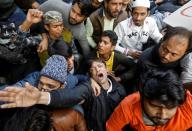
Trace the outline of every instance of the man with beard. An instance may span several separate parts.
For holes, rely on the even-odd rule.
[[[177,27],[173,28],[168,28],[167,32],[160,43],[160,44],[154,46],[145,50],[140,57],[138,62],[137,71],[138,72],[137,76],[139,76],[139,72],[142,72],[148,70],[148,68],[153,69],[153,68],[166,70],[171,69],[176,71],[181,77],[183,84],[187,83],[192,82],[192,70],[190,70],[192,67],[191,63],[192,63],[191,55],[192,45],[191,41],[192,37],[192,33],[186,29],[181,27]]]
[[[53,106],[58,107],[70,107],[80,103],[84,102],[85,116],[86,122],[87,120],[88,130],[105,131],[105,123],[114,109],[125,96],[126,95],[123,87],[112,78],[107,76],[107,71],[105,63],[99,59],[92,59],[89,64],[89,72],[91,76],[101,87],[101,91],[99,95],[95,96],[93,92],[93,88],[91,86],[91,81],[84,82],[73,89],[65,88],[49,92],[41,92],[37,90],[33,90],[36,88],[24,88],[10,87],[0,93],[0,100],[8,101],[11,100],[10,103],[5,104],[0,106],[5,108],[22,107],[30,106],[36,104],[41,104]]]
[[[154,19],[149,17],[149,12],[150,4],[149,0],[135,0],[133,1],[132,2],[132,17],[128,18],[125,20],[119,23],[114,30],[117,34],[118,38],[118,42],[115,49],[116,50],[124,54],[129,57],[137,60],[142,53],[143,47],[150,37],[151,38],[156,42],[159,42],[162,37],[162,35],[159,31],[156,23]]]
[[[139,82],[140,87],[140,91],[126,97],[119,105],[109,119],[106,124],[107,131],[122,131],[128,124],[133,130],[144,131],[152,131],[156,130],[163,131],[184,131],[192,127],[192,96],[189,91],[185,91],[179,78],[175,73],[169,70],[165,72],[166,71],[149,70],[148,72],[144,72],[141,77],[140,84]]]
[[[95,48],[97,45],[100,39],[102,32],[106,30],[114,30],[114,29],[119,22],[126,19],[128,15],[126,11],[122,11],[122,6],[123,0],[105,0],[104,2],[104,6],[95,11],[94,13],[90,15],[86,22],[87,39],[89,43],[89,45],[93,48]]]
[[[72,5],[66,3],[61,0],[49,0],[51,1],[47,1],[42,4],[39,9],[45,13],[48,11],[57,11],[61,13],[63,17],[63,22],[64,26],[67,31],[72,33],[73,38],[77,40],[79,43],[82,50],[83,56],[86,56],[90,49],[89,48],[88,42],[85,35],[85,29],[83,21],[91,14],[93,10],[91,10],[92,8],[91,2],[90,1],[82,0],[73,1]]]
[[[45,66],[44,66],[40,72],[35,72],[27,76],[22,80],[16,83],[15,85],[17,88],[21,87],[30,88],[30,87],[37,91],[48,92],[55,90],[57,90],[63,88],[70,88],[69,86],[70,82],[75,82],[73,81],[68,81],[69,79],[67,71],[67,63],[66,59],[62,56],[58,55],[52,55],[47,61]],[[87,131],[86,127],[85,118],[84,120],[82,113],[81,115],[82,108],[78,105],[71,108],[61,108],[63,109],[47,108],[45,107],[46,110],[50,112],[53,123],[54,126],[57,131],[67,130],[86,131]],[[0,110],[1,118],[3,119],[8,117],[6,116],[10,116],[9,114],[7,115],[7,113],[12,112],[11,110]],[[17,129],[21,128],[19,129],[22,131],[22,127],[18,127]],[[17,109],[22,111],[24,109]],[[14,122],[13,125],[17,126]],[[44,110],[44,107],[40,107],[38,108],[43,108]],[[16,115],[18,111],[16,109]],[[9,124],[11,123],[7,123],[7,125]],[[36,87],[38,88],[33,88]],[[48,130],[43,130],[46,131]]]

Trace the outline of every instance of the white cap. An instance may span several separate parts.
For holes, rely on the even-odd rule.
[[[98,0],[99,3],[103,2],[103,0]]]
[[[132,0],[132,8],[137,7],[143,7],[150,8],[150,1],[148,0]]]

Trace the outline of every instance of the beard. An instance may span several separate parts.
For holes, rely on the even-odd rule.
[[[108,15],[109,17],[113,18],[117,18],[120,13],[119,11],[115,11],[113,12],[108,8],[106,8],[105,11]]]

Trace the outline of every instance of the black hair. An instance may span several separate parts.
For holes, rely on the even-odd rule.
[[[4,130],[2,131],[51,131],[52,127],[52,122],[49,115],[47,111],[40,109],[39,109],[35,107],[30,107],[28,108],[22,108],[20,109],[9,119],[4,127]]]
[[[91,73],[90,70],[93,63],[93,62],[97,62],[102,63],[106,66],[106,65],[105,61],[99,58],[93,58],[89,60],[88,61],[88,71],[89,69],[88,73],[91,77]]]
[[[175,36],[179,36],[184,38],[188,38],[188,49],[186,53],[188,53],[192,51],[192,32],[186,29],[187,28],[179,27],[169,27],[168,29],[167,27],[166,33],[163,38],[162,37],[161,43],[165,41],[170,39],[171,38]]]
[[[116,45],[118,38],[118,37],[114,31],[109,30],[105,30],[102,34],[101,37],[104,36],[105,36],[109,37],[112,44],[114,47]]]
[[[142,73],[141,73],[139,85],[140,85],[139,90],[140,88],[140,93],[143,100],[157,100],[161,102],[165,105],[171,107],[169,106],[173,107],[177,106],[183,103],[185,99],[185,91],[181,81],[176,73],[171,70],[163,71],[164,70],[154,69],[149,70]]]
[[[81,10],[81,15],[85,15],[87,17],[96,10],[96,8],[92,6],[91,0],[73,0],[72,5],[76,4],[77,2],[77,4]]]

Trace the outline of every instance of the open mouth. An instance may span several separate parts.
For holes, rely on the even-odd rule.
[[[100,78],[102,78],[104,76],[103,73],[99,73],[98,76]]]

